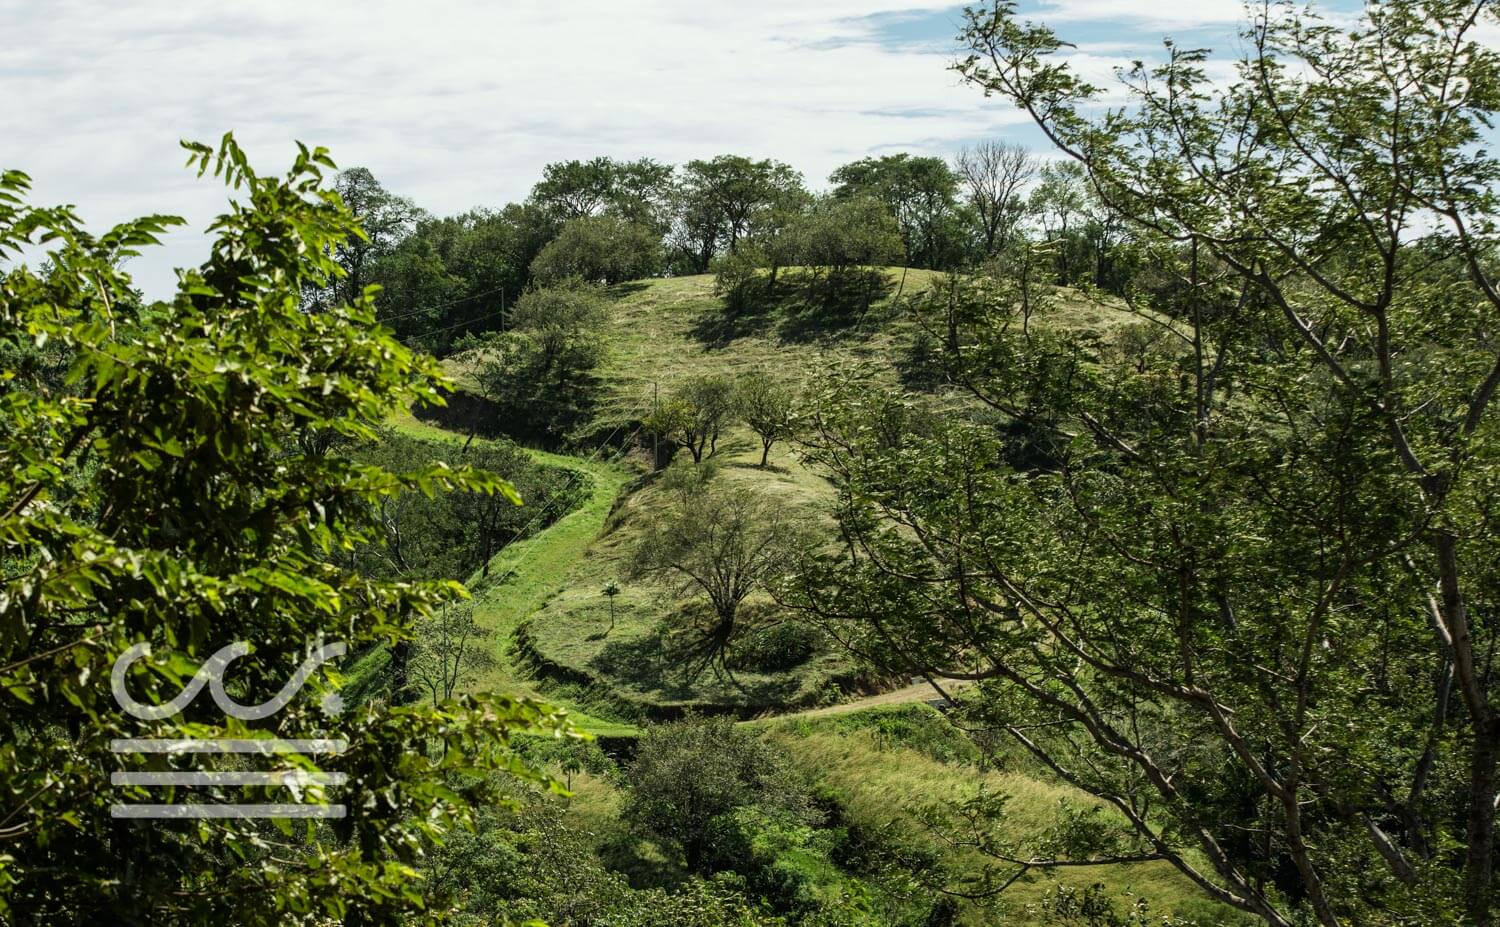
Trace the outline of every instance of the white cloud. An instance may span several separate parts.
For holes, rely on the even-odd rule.
[[[1158,29],[1187,29],[1208,26],[1234,26],[1246,20],[1244,0],[1153,0],[1147,3],[1140,0],[1047,0],[1029,15],[1038,20],[1053,23],[1087,22],[1100,28],[1114,24],[1133,28],[1142,27]]]
[[[38,202],[75,202],[84,217],[102,225],[148,211],[187,216],[191,227],[131,269],[153,296],[171,288],[170,267],[201,259],[200,229],[223,205],[223,192],[183,171],[178,138],[212,140],[232,128],[263,171],[283,166],[294,139],[329,146],[339,163],[368,165],[385,184],[439,214],[522,198],[547,161],[600,154],[675,162],[729,151],[789,161],[818,185],[837,164],[879,150],[947,151],[956,141],[1006,133],[1023,118],[1000,100],[986,100],[946,68],[954,52],[925,43],[899,44],[877,34],[868,17],[879,13],[958,14],[954,4],[937,0],[770,0],[755,3],[649,2],[380,2],[267,0],[230,9],[218,4],[124,1],[112,3],[0,1],[0,81],[8,105],[0,109],[0,164],[32,173]],[[1123,4],[1140,0],[1067,0],[1061,15],[1077,15],[1081,4]]]

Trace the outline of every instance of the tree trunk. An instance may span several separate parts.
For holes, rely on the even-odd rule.
[[[1443,619],[1450,642],[1457,678],[1471,722],[1474,740],[1469,768],[1469,798],[1467,814],[1464,896],[1469,922],[1476,927],[1489,927],[1494,923],[1491,913],[1497,784],[1497,762],[1500,758],[1500,730],[1490,703],[1486,684],[1475,660],[1466,600],[1462,590],[1456,536],[1448,529],[1438,529],[1434,544],[1438,567]]]
[[[405,703],[408,699],[409,674],[408,670],[412,643],[408,640],[400,640],[393,646],[391,656],[392,700],[398,704]]]
[[[1491,906],[1493,871],[1495,802],[1497,791],[1496,769],[1500,751],[1495,732],[1492,725],[1476,725],[1474,746],[1470,764],[1470,778],[1465,869],[1465,904],[1471,923],[1477,927],[1489,927],[1493,922]]]

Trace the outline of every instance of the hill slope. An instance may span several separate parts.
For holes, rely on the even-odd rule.
[[[590,482],[588,501],[550,528],[501,552],[491,563],[492,580],[476,589],[478,619],[497,637],[498,661],[479,686],[542,696],[571,708],[582,727],[607,738],[634,734],[633,722],[673,717],[688,709],[774,716],[751,724],[784,753],[835,809],[841,832],[938,861],[959,871],[979,872],[980,861],[946,846],[919,823],[917,809],[930,803],[969,795],[978,782],[1015,798],[1004,832],[1019,837],[1048,831],[1067,809],[1086,809],[1095,803],[1022,760],[986,768],[962,733],[926,705],[898,704],[932,698],[930,686],[909,685],[869,699],[850,699],[848,662],[830,648],[790,672],[687,679],[675,663],[671,635],[663,630],[692,600],[670,585],[627,580],[627,564],[647,525],[666,506],[665,492],[647,472],[647,456],[602,445],[588,458],[533,452],[541,462],[573,469]],[[829,362],[864,358],[895,380],[916,330],[885,303],[845,325],[812,331],[792,310],[727,321],[708,276],[632,283],[615,288],[609,329],[610,355],[603,371],[606,396],[592,434],[629,433],[651,402],[653,386],[664,395],[688,375],[765,370],[789,383],[802,383]],[[1110,866],[1029,879],[1015,886],[999,904],[1008,924],[1050,923],[1035,907],[1051,888],[1101,883],[1120,905],[1147,898],[1153,913],[1186,916],[1200,923],[1238,923],[1238,917],[1207,900],[1186,879],[1163,863],[1140,866]],[[783,444],[773,449],[768,469],[759,468],[759,441],[737,428],[719,443],[717,479],[750,486],[815,519],[833,498],[833,488]],[[658,855],[618,819],[623,786],[615,779],[582,775],[571,812],[580,830],[599,835],[597,849],[630,872]],[[1080,303],[1065,307],[1061,324],[1108,328],[1098,309]],[[910,272],[905,293],[931,286],[936,274]],[[396,424],[429,436],[446,432],[405,418]],[[988,922],[977,910],[957,919],[961,925]],[[622,588],[612,602],[602,591],[611,582]],[[458,361],[449,367],[461,380],[466,370]],[[900,890],[883,902],[900,907]]]
[[[687,709],[734,712],[743,715],[804,708],[845,699],[853,679],[849,661],[829,648],[788,672],[735,672],[733,679],[708,672],[691,679],[683,671],[670,629],[694,603],[677,588],[663,583],[626,581],[628,563],[646,526],[668,505],[665,493],[648,478],[630,486],[588,554],[568,570],[564,590],[520,628],[520,642],[542,671],[592,690],[626,718],[672,717]],[[940,274],[892,269],[888,296],[862,314],[819,325],[820,314],[793,303],[757,313],[727,314],[709,275],[647,281],[618,285],[607,329],[609,353],[602,370],[605,394],[592,434],[622,433],[641,420],[657,395],[665,396],[689,376],[716,374],[734,378],[759,370],[797,387],[834,360],[864,359],[896,376],[896,362],[910,342],[915,327],[894,310],[898,297],[924,291]],[[748,429],[737,425],[723,438],[711,460],[719,470],[718,480],[750,487],[781,505],[816,520],[834,499],[831,485],[805,467],[786,443],[774,446],[767,468],[759,468],[760,444]],[[600,591],[612,582],[622,591],[611,603]],[[770,608],[766,600],[751,598],[748,608]]]

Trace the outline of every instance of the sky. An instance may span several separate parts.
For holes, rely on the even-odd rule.
[[[963,6],[936,0],[758,0],[754,2],[434,0],[425,3],[333,0],[223,4],[185,2],[0,0],[0,168],[22,169],[33,177],[33,203],[72,203],[93,228],[145,213],[179,214],[189,225],[126,267],[149,297],[167,297],[174,287],[173,267],[198,264],[206,250],[202,229],[224,208],[224,189],[185,170],[179,138],[213,142],[231,129],[262,173],[289,165],[294,140],[328,147],[340,166],[366,165],[387,187],[439,215],[523,199],[547,162],[600,155],[677,163],[727,152],[780,159],[801,170],[815,189],[839,163],[899,151],[944,155],[977,140],[998,137],[1041,148],[1044,143],[1016,110],[963,84],[951,70]],[[1075,43],[1080,69],[1103,81],[1115,65],[1159,55],[1162,35],[1222,50],[1226,64],[1238,53],[1239,0],[1027,0],[1022,10]]]

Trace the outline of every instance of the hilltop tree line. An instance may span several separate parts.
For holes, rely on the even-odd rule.
[[[630,161],[604,157],[548,163],[525,201],[438,218],[384,186],[367,168],[350,168],[337,176],[334,187],[362,224],[366,235],[335,250],[345,276],[304,296],[312,308],[350,301],[373,283],[383,288],[378,317],[408,343],[445,354],[466,335],[510,327],[510,308],[529,289],[574,278],[601,285],[654,276],[722,272],[732,288],[747,276],[763,270],[774,294],[781,268],[806,265],[826,272],[820,293],[832,301],[851,268],[892,264],[939,270],[968,268],[996,256],[1021,235],[1051,242],[1056,283],[1111,286],[1110,252],[1119,235],[1074,165],[1046,165],[1020,147],[991,141],[963,150],[952,160],[904,153],[866,158],[842,166],[829,175],[827,192],[813,193],[802,174],[784,162],[728,154],[671,166],[646,158]]]

